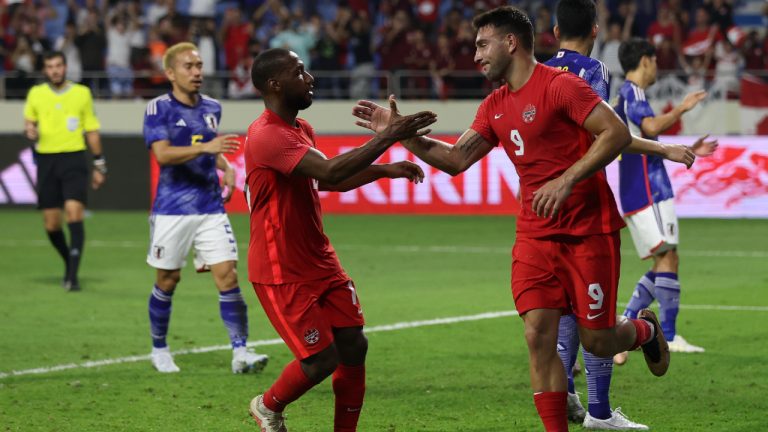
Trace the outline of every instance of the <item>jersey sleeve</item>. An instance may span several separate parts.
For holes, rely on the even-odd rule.
[[[272,133],[264,133],[267,132],[263,130],[258,132],[249,131],[247,138],[249,143],[247,148],[254,163],[258,167],[274,169],[282,174],[287,176],[291,174],[294,169],[309,150],[309,146],[302,143],[294,134],[281,130],[277,130]]]
[[[489,107],[492,95],[487,97],[479,106],[474,120],[470,128],[480,135],[489,143],[495,146],[499,144],[499,139],[492,128],[489,119]]]
[[[573,74],[565,72],[559,74],[553,78],[549,87],[554,109],[561,112],[577,124],[581,126],[592,111],[602,100],[587,82]]]
[[[610,99],[609,88],[609,74],[604,63],[598,61],[591,71],[587,79],[591,87],[604,101],[608,101]]]
[[[170,140],[168,127],[165,121],[165,113],[163,108],[164,104],[160,104],[155,101],[150,101],[147,107],[144,118],[143,133],[146,145],[148,149],[151,149],[153,143],[157,141]]]
[[[91,132],[99,130],[101,126],[99,121],[95,114],[94,109],[92,96],[91,92],[89,88],[84,88],[84,103],[82,115],[83,117],[83,129],[87,132]]]
[[[34,122],[38,121],[36,106],[36,97],[37,93],[35,89],[37,87],[32,87],[28,93],[25,103],[24,108],[24,118]]]
[[[639,127],[641,130],[642,120],[647,117],[653,117],[654,113],[643,92],[636,88],[635,91],[629,93],[626,99],[626,115],[628,120]]]

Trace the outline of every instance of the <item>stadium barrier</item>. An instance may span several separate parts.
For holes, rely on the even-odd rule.
[[[517,173],[501,147],[494,149],[491,154],[459,177],[451,177],[417,160],[401,146],[396,145],[386,152],[378,162],[411,160],[421,165],[426,174],[424,183],[415,185],[401,179],[383,179],[356,190],[343,193],[320,192],[324,210],[329,213],[364,214],[480,214],[513,215],[519,211],[517,196],[519,189]],[[667,164],[676,195],[676,204],[679,217],[732,218],[768,218],[768,139],[764,136],[719,136],[720,147],[715,155],[709,158],[699,158],[691,170],[677,164]],[[151,160],[140,136],[108,135],[102,138],[110,169],[108,181],[100,191],[88,195],[91,209],[149,210],[159,170]],[[17,135],[0,135],[0,206],[34,206],[36,177],[32,150],[28,141]],[[371,135],[318,135],[318,148],[330,158],[365,142]],[[245,180],[243,148],[229,158],[236,170],[238,188],[227,208],[233,212],[247,212],[247,207],[242,190]],[[618,190],[617,164],[613,163],[606,170],[614,192]],[[665,142],[689,144],[696,140],[695,136],[666,136]],[[444,135],[443,140],[454,141],[458,135]]]

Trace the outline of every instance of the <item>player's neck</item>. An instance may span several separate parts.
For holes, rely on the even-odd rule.
[[[573,51],[585,56],[589,56],[591,52],[593,44],[591,41],[585,40],[561,40],[558,48]]]
[[[511,91],[516,91],[526,84],[534,72],[537,62],[532,55],[521,55],[514,59],[509,72],[506,77],[506,83]]]
[[[635,70],[630,72],[626,74],[626,80],[633,82],[635,84],[642,89],[646,89],[650,84],[643,78],[642,70],[638,69]]]
[[[298,114],[298,110],[290,109],[279,103],[274,103],[272,100],[264,99],[265,107],[274,113],[278,116],[284,121],[288,124],[295,127],[296,123],[295,121]]]
[[[58,85],[50,81],[48,83],[49,87],[55,92],[60,92],[65,89],[68,85],[68,81],[66,80],[62,80]]]
[[[200,93],[190,93],[184,92],[176,88],[172,89],[172,94],[175,99],[182,104],[194,107],[198,104],[200,97]]]

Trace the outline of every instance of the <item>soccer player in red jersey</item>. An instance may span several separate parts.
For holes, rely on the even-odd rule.
[[[533,56],[533,28],[527,16],[516,8],[504,6],[484,13],[473,19],[477,30],[475,59],[488,79],[505,83],[481,103],[472,125],[454,146],[425,136],[403,141],[406,147],[429,164],[452,175],[460,174],[501,143],[520,176],[523,206],[517,221],[517,237],[512,253],[512,292],[516,306],[524,323],[535,405],[547,431],[567,431],[566,403],[567,385],[564,369],[556,350],[559,318],[564,312],[576,315],[582,345],[597,356],[608,357],[618,352],[642,346],[649,369],[657,376],[665,374],[669,364],[669,352],[657,319],[651,310],[643,310],[637,319],[616,319],[616,301],[620,266],[619,231],[624,226],[602,169],[632,141],[629,132],[609,106],[579,76],[537,63]],[[377,131],[399,114],[368,101],[361,101],[353,110],[359,125]]]
[[[407,178],[415,182],[423,180],[423,173],[417,165],[407,161],[384,165],[370,165],[396,141],[428,133],[424,128],[436,121],[435,113],[422,112],[409,116],[395,116],[366,144],[328,160],[316,147],[313,128],[296,114],[311,105],[314,80],[296,54],[284,49],[269,49],[255,58],[251,71],[253,84],[263,94],[266,110],[249,127],[245,145],[246,181],[246,196],[250,211],[250,239],[248,255],[249,278],[271,323],[297,358],[289,363],[269,390],[250,401],[250,412],[263,431],[286,431],[282,412],[284,408],[331,374],[336,401],[334,431],[356,431],[365,390],[365,361],[367,340],[363,332],[364,320],[355,285],[342,268],[334,250],[323,231],[318,190],[346,191],[382,178]],[[393,97],[390,106],[395,110]]]

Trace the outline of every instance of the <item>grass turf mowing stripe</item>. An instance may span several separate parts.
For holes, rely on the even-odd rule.
[[[472,315],[440,318],[371,326],[365,328],[365,333],[384,332],[431,326],[459,323],[514,316],[518,315],[516,310],[489,312]],[[58,371],[81,368],[88,368],[133,362],[146,361],[150,360],[150,355],[141,355],[75,363],[6,372],[0,372],[0,379],[12,376],[18,376],[36,374],[44,374]],[[680,308],[691,310],[736,311],[753,312],[768,312],[768,306],[711,305],[689,305],[681,304]],[[201,347],[173,351],[173,355],[193,354],[227,350],[231,349],[231,345],[217,345],[213,346]],[[269,339],[249,342],[248,347],[276,345],[283,343],[282,339]],[[626,306],[626,304],[618,304],[618,306]]]

